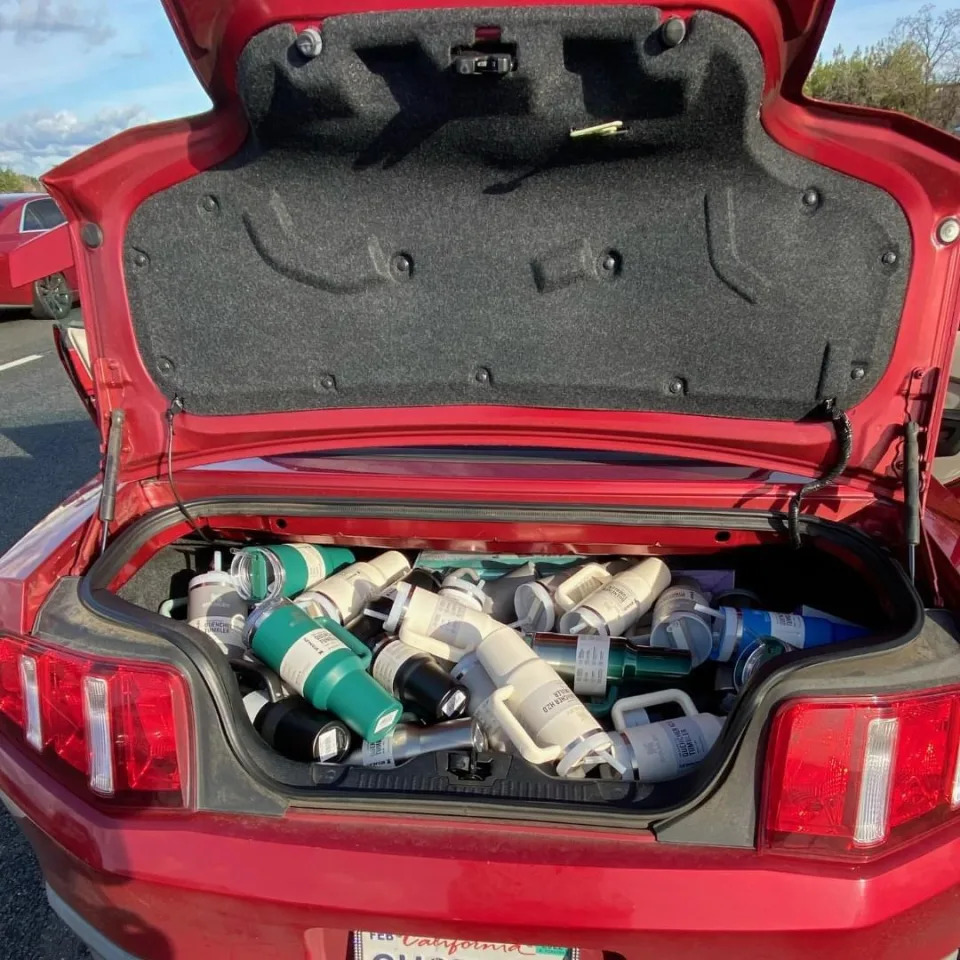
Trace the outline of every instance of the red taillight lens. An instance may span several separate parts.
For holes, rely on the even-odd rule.
[[[51,762],[51,772],[63,771],[62,763],[83,775],[90,791],[125,803],[175,805],[186,803],[186,775],[189,769],[189,702],[184,678],[174,669],[160,664],[102,660],[82,657],[39,642],[0,637],[0,712],[19,728],[27,742]]]
[[[19,660],[20,646],[8,638],[0,637],[0,713],[22,728],[24,724],[23,696],[20,678]]]
[[[960,694],[954,689],[913,696],[852,700],[828,699],[795,701],[778,709],[771,730],[764,791],[761,846],[769,850],[816,856],[868,856],[938,827],[953,815],[960,796],[958,757],[960,750]]]
[[[49,652],[41,655],[38,663],[41,710],[42,735],[44,744],[51,747],[56,755],[75,769],[84,772],[87,766],[86,727],[83,706],[83,677],[89,666],[88,661],[65,657],[57,653]]]
[[[120,668],[110,682],[114,735],[118,750],[118,774],[121,787],[137,791],[180,790],[181,784],[177,745],[177,719],[173,692],[167,675]]]

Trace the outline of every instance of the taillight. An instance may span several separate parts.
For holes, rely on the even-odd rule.
[[[767,757],[760,836],[761,849],[801,855],[867,858],[938,828],[960,812],[960,690],[953,688],[910,696],[797,700],[780,707],[773,720]]]
[[[7,728],[16,727],[25,742],[43,758],[52,773],[101,797],[126,804],[175,806],[186,804],[190,753],[188,695],[185,680],[176,669],[157,663],[92,659],[37,641],[0,636],[0,712]]]

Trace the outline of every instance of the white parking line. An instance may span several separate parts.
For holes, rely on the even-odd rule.
[[[41,359],[42,355],[38,354],[35,354],[17,359],[6,363],[0,364],[0,372],[31,362],[38,359]]]

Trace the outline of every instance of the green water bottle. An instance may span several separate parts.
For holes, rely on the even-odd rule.
[[[654,681],[681,678],[690,673],[692,663],[689,651],[657,648],[632,644],[625,639],[585,634],[576,637],[556,634],[537,634],[525,638],[532,649],[564,678],[573,681],[573,689],[579,695],[602,696],[606,695],[608,682],[641,681]]]
[[[313,619],[287,598],[275,598],[260,604],[247,619],[244,637],[254,654],[279,673],[283,679],[317,709],[333,712],[366,741],[375,743],[390,734],[402,715],[402,705],[365,671],[371,662],[371,652],[343,626],[328,618]]]
[[[355,556],[351,550],[341,547],[301,543],[287,543],[267,546],[246,547],[235,553],[230,572],[234,579],[237,592],[242,598],[256,602],[277,597],[293,597],[321,582],[327,577],[354,562]]]

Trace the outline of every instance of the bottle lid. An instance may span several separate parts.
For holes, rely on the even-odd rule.
[[[490,599],[485,593],[483,588],[485,581],[479,578],[479,574],[475,571],[468,568],[464,568],[455,571],[444,578],[440,593],[444,595],[454,594],[456,599],[466,606],[479,612],[486,612],[490,605]]]
[[[602,637],[609,636],[608,625],[598,613],[590,608],[581,606],[571,611],[561,619],[561,631],[573,634],[592,633]],[[563,626],[566,621],[567,627]]]
[[[514,595],[514,606],[519,628],[536,633],[548,632],[553,629],[556,616],[554,601],[548,589],[540,582],[519,584]]]
[[[719,627],[719,638],[717,658],[720,662],[726,662],[731,659],[737,646],[742,639],[743,633],[743,623],[740,611],[732,607],[721,607],[724,618]]]
[[[343,622],[341,611],[332,600],[320,591],[312,592],[311,598],[323,612],[323,616],[325,616],[339,624]]]
[[[242,637],[245,645],[249,648],[253,637],[265,618],[279,608],[292,602],[284,598],[277,597],[266,600],[257,605],[249,615],[244,625]]]
[[[664,625],[664,631],[670,636],[671,648],[690,651],[692,666],[696,667],[708,659],[713,649],[713,626],[694,611],[676,611]]]
[[[622,775],[626,772],[626,767],[617,757],[613,742],[608,734],[603,731],[598,731],[577,742],[566,751],[557,763],[557,775],[561,777],[567,777],[575,770],[587,763],[606,763]]]

